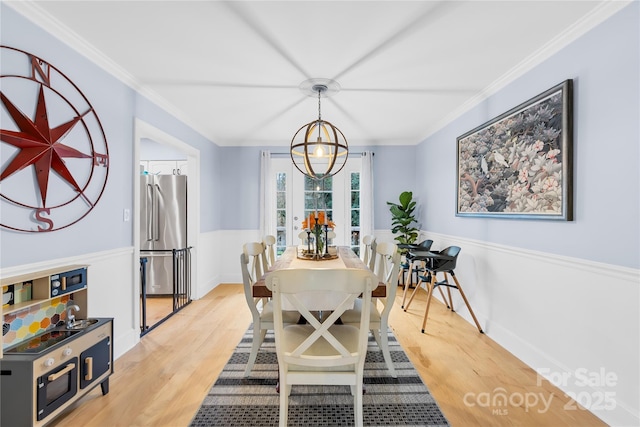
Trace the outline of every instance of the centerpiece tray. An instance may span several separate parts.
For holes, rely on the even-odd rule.
[[[314,260],[318,261],[327,260],[338,259],[338,253],[330,253],[318,254],[313,250],[302,249],[297,251],[297,258],[305,260]]]

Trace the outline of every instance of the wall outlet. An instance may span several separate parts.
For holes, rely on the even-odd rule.
[[[130,209],[124,209],[123,214],[123,221],[126,222],[130,221]]]

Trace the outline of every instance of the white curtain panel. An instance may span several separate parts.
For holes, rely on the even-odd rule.
[[[263,150],[261,153],[261,160],[260,171],[261,175],[260,180],[260,231],[262,238],[266,235],[275,235],[273,215],[273,199],[272,195],[274,194],[272,187],[273,181],[271,174],[271,153],[267,150]]]
[[[364,151],[362,154],[360,185],[360,194],[361,198],[360,203],[360,239],[369,234],[373,234],[374,228],[374,222],[373,193],[374,189],[373,176],[373,159],[374,153],[370,151]]]

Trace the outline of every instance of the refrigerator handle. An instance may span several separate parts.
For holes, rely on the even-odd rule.
[[[158,184],[154,184],[156,188],[154,192],[153,191],[154,197],[153,211],[154,219],[153,217],[154,231],[154,240],[159,242],[160,238],[160,205],[160,195],[159,197],[160,192],[160,188]]]
[[[150,241],[153,240],[153,228],[152,222],[154,206],[154,197],[153,186],[150,184],[146,184],[147,195],[146,193],[147,204],[146,202],[147,207],[145,211],[146,217],[146,241]]]

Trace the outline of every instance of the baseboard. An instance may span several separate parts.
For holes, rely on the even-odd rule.
[[[116,337],[114,337],[114,360],[116,360],[123,355],[133,348],[140,340],[140,330],[136,330],[132,329],[125,333],[121,333]]]
[[[543,378],[551,382],[608,424],[616,426],[640,426],[640,413],[638,409],[638,350],[640,346],[640,316],[638,312],[640,297],[640,272],[634,269],[563,256],[423,231],[421,237],[433,239],[439,249],[453,245],[460,246],[465,259],[459,259],[456,272],[486,335],[533,369]],[[467,310],[463,309],[457,312],[468,321],[473,322]],[[627,351],[614,351],[622,343]],[[582,410],[576,405],[565,410]],[[603,292],[612,297],[614,302],[609,301]]]

